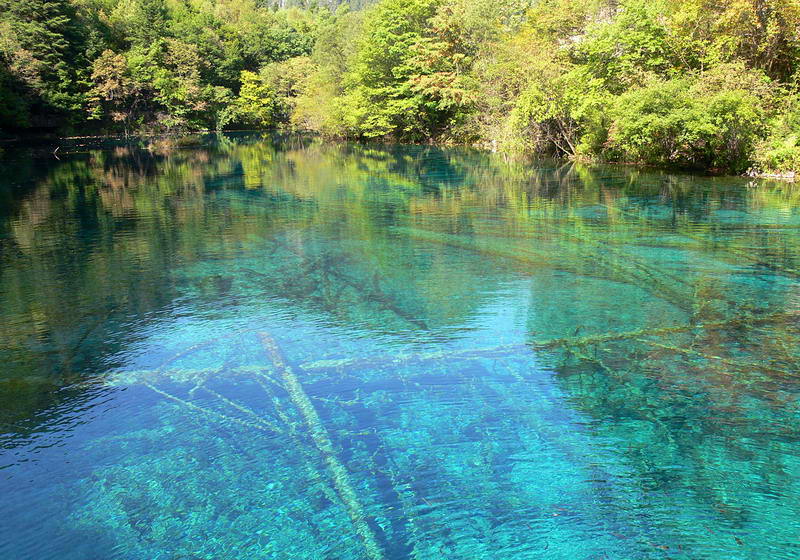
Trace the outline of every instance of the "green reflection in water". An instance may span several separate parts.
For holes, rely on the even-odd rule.
[[[5,546],[34,558],[157,558],[793,558],[800,552],[800,432],[798,322],[799,189],[784,185],[547,162],[509,162],[491,154],[424,147],[331,145],[305,138],[273,139],[242,135],[198,138],[195,146],[66,146],[59,159],[23,152],[3,162],[0,281],[0,357],[7,366],[0,376],[4,495],[10,495],[13,537]],[[30,517],[42,517],[50,539],[36,539]]]

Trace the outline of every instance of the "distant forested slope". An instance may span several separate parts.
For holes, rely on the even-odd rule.
[[[795,0],[391,0],[340,2],[331,0],[0,0],[0,128],[8,133],[42,130],[81,132],[171,132],[206,129],[283,127],[316,131],[327,136],[484,144],[510,152],[542,152],[578,158],[657,164],[741,172],[750,168],[777,172],[800,169],[800,4]]]

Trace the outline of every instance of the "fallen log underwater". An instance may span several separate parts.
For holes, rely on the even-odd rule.
[[[292,366],[288,365],[274,338],[261,330],[243,331],[257,336],[271,364],[233,366],[223,371],[219,368],[175,369],[174,379],[170,368],[129,372],[123,376],[129,384],[142,384],[167,399],[220,422],[229,422],[274,436],[289,436],[303,456],[303,465],[312,479],[325,478],[322,489],[329,499],[341,504],[366,555],[371,560],[387,559],[382,542],[368,521],[367,509],[359,497],[361,490],[351,480],[351,472],[339,456],[331,433],[342,434],[340,429],[331,430],[314,405],[315,396],[309,394],[297,373],[310,374],[339,373],[362,369],[389,369],[411,365],[417,366],[435,362],[449,368],[452,373],[469,372],[463,365],[473,360],[492,360],[506,357],[519,358],[526,361],[538,352],[564,351],[582,361],[595,363],[612,375],[617,364],[606,363],[586,349],[611,343],[630,341],[673,354],[715,361],[723,368],[746,369],[785,373],[766,363],[737,362],[729,358],[671,344],[670,336],[712,332],[717,330],[786,327],[794,330],[800,317],[795,311],[759,315],[744,314],[713,322],[537,340],[522,344],[510,344],[479,348],[468,348],[307,362]],[[291,409],[277,414],[278,422],[204,385],[217,375],[224,376],[232,373],[237,377],[255,379],[268,394],[279,388],[284,402]],[[398,488],[399,504],[402,510],[411,544],[423,543],[427,532],[417,510],[426,498],[390,471],[383,470]],[[159,387],[161,381],[178,383],[196,392],[205,391],[219,406],[243,416],[237,418],[201,406]],[[525,392],[513,389],[507,381],[496,380],[495,386],[508,400]],[[529,380],[525,367],[511,372],[515,381],[524,383]],[[468,382],[477,384],[476,399],[485,392],[484,381],[477,376]],[[185,357],[208,348],[210,344],[202,343],[179,355]],[[324,405],[329,411],[338,406],[336,399],[328,399]],[[634,356],[623,353],[634,368]],[[408,380],[409,386],[414,386],[413,374]],[[620,371],[622,381],[627,373]]]
[[[394,365],[445,359],[481,359],[506,356],[515,353],[579,346],[590,346],[609,342],[636,340],[645,344],[658,344],[645,338],[647,337],[730,328],[754,327],[786,322],[800,322],[800,311],[794,312],[780,312],[757,315],[747,314],[705,323],[676,325],[580,336],[562,337],[486,347],[402,353],[368,357],[315,360],[298,364],[298,369],[311,372],[351,369],[358,370],[372,367]],[[165,369],[154,369],[128,370],[114,373],[107,381],[112,385],[131,385],[142,384],[155,378],[164,377],[178,383],[190,383],[207,376],[216,370],[183,368]],[[231,366],[225,373],[226,376],[249,376],[265,370],[263,365]],[[249,331],[239,331],[243,335]]]
[[[367,522],[363,507],[360,503],[356,492],[349,478],[348,471],[338,458],[329,435],[312,403],[292,369],[286,363],[273,338],[263,331],[259,336],[263,345],[284,382],[284,386],[292,402],[303,417],[307,429],[328,470],[338,496],[345,506],[355,530],[361,539],[369,560],[382,560],[384,555],[378,542]]]
[[[648,292],[655,298],[665,301],[688,313],[693,311],[693,299],[662,279],[655,276],[646,266],[627,257],[624,264],[618,264],[608,259],[598,259],[595,251],[580,255],[577,262],[573,259],[566,259],[559,253],[536,251],[529,247],[510,246],[497,240],[476,238],[471,238],[416,228],[394,226],[393,230],[410,238],[519,262],[542,269],[547,269],[566,272],[573,275],[598,278],[638,286]],[[617,252],[612,252],[614,256],[621,258]]]
[[[688,322],[669,326],[531,340],[527,342],[474,348],[459,348],[308,361],[289,366],[274,338],[259,328],[237,331],[236,335],[256,334],[271,364],[235,365],[219,368],[170,368],[182,358],[215,345],[220,339],[197,344],[178,354],[157,369],[117,372],[108,382],[118,385],[144,385],[163,397],[200,414],[273,435],[288,435],[304,455],[307,470],[316,478],[323,471],[330,484],[325,491],[329,498],[343,505],[353,529],[370,560],[386,559],[386,553],[368,518],[347,466],[339,457],[332,438],[337,432],[326,426],[313,401],[317,397],[309,393],[297,373],[322,375],[332,373],[340,374],[375,368],[391,368],[436,362],[445,364],[473,360],[489,360],[507,357],[528,359],[538,353],[560,352],[572,355],[583,361],[595,363],[612,375],[619,365],[592,354],[586,349],[624,341],[644,345],[658,352],[716,363],[709,371],[728,374],[726,369],[786,374],[791,370],[766,362],[740,361],[721,354],[679,345],[669,338],[675,335],[698,336],[720,330],[733,329],[755,330],[761,327],[795,329],[800,318],[798,310],[759,314],[739,305],[739,312],[718,320],[700,321],[697,313],[691,313]],[[318,271],[353,289],[364,301],[391,313],[401,320],[421,328],[428,326],[403,309],[399,302],[381,290],[378,282],[362,282],[336,269],[330,258],[309,259],[292,250],[303,262],[304,272]],[[278,406],[272,390],[277,389],[288,395],[287,412],[276,409],[277,421],[205,385],[217,376],[237,376],[255,380]],[[652,279],[652,270],[633,264],[634,273],[620,263],[606,263],[594,271],[584,271],[587,275],[613,279],[639,285]],[[191,386],[190,395],[203,391],[230,415],[200,405],[160,387],[162,381]],[[479,251],[532,264],[536,261],[553,269],[553,262],[542,255],[516,253],[509,247],[484,247]],[[671,278],[666,299],[687,312],[695,309],[694,296],[675,289],[679,279]],[[412,534],[419,532],[413,512],[418,500],[410,490],[399,499]],[[473,250],[477,248],[466,239],[432,237],[433,232],[415,233],[415,237]],[[636,367],[634,353],[626,350],[619,356]],[[512,372],[517,381],[526,382],[525,370]],[[582,273],[573,265],[564,269],[574,274]],[[253,270],[254,276],[269,277]],[[336,398],[325,401],[336,405]],[[396,483],[392,472],[388,476]],[[620,350],[612,344],[613,352]]]

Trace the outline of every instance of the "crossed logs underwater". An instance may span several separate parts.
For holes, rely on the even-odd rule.
[[[782,312],[769,314],[741,316],[705,324],[684,325],[575,337],[558,338],[529,343],[480,348],[313,361],[290,366],[275,339],[267,332],[255,331],[263,352],[269,358],[270,366],[243,366],[232,369],[256,382],[275,405],[276,418],[270,418],[208,386],[207,382],[224,369],[169,369],[178,360],[213,344],[220,340],[197,345],[175,356],[156,370],[122,373],[117,381],[122,384],[140,384],[195,413],[202,414],[216,420],[267,433],[288,435],[298,447],[322,463],[331,484],[326,492],[344,506],[354,531],[370,560],[386,559],[386,555],[360,501],[347,469],[338,456],[330,435],[301,380],[303,376],[327,371],[348,372],[383,366],[393,367],[425,364],[435,360],[449,362],[518,356],[532,351],[546,352],[560,350],[581,360],[599,363],[588,349],[608,343],[630,341],[647,345],[654,350],[691,358],[698,358],[728,376],[733,371],[758,371],[768,374],[787,372],[767,363],[743,362],[672,344],[664,338],[673,335],[732,329],[784,326],[795,328],[800,317],[797,313]],[[164,377],[193,386],[188,392],[189,399],[157,386],[157,380]],[[299,422],[292,421],[288,412],[281,409],[274,396],[276,388],[286,395]],[[192,396],[201,391],[207,392],[221,408],[216,410],[191,401]],[[311,446],[300,441],[299,433],[305,434]]]

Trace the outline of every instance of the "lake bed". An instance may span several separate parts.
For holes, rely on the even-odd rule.
[[[800,188],[783,183],[539,160],[522,163],[479,151],[422,146],[329,144],[310,138],[230,134],[204,136],[182,146],[130,144],[64,145],[56,154],[7,150],[0,166],[0,358],[5,363],[0,382],[0,557],[11,559],[360,559],[797,558],[800,547]]]

